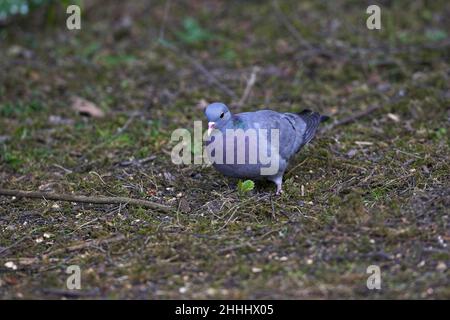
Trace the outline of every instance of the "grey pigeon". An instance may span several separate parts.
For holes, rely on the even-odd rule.
[[[238,178],[245,178],[257,180],[264,179],[274,182],[277,186],[276,193],[280,194],[282,190],[282,180],[289,161],[302,147],[312,140],[320,123],[329,118],[309,110],[305,110],[299,113],[281,113],[270,110],[264,110],[241,113],[233,115],[224,103],[212,103],[206,107],[205,114],[208,120],[208,134],[210,138],[206,145],[210,147],[216,139],[222,139],[222,149],[216,145],[217,149],[210,154],[216,157],[217,151],[223,151],[223,155],[217,156],[224,161],[213,161],[214,168],[226,176]],[[258,133],[256,141],[248,136],[240,137],[236,135],[230,137],[238,128],[245,132],[253,131]],[[278,146],[270,133],[275,131],[279,133]],[[237,153],[245,151],[245,162],[242,157],[239,163]],[[261,154],[265,154],[271,158],[271,163],[267,163],[267,157],[262,159]],[[243,139],[240,145],[237,140]],[[262,172],[265,167],[266,173]],[[226,154],[230,155],[228,160]]]

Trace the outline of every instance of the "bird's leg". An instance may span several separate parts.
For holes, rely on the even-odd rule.
[[[283,194],[282,186],[281,188],[281,183],[279,184],[277,184],[277,188],[276,195],[281,195],[282,192]]]
[[[282,175],[279,176],[275,177],[274,177],[272,181],[276,184],[276,195],[280,195],[283,191],[282,190]]]

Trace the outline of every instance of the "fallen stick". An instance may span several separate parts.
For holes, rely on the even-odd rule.
[[[365,117],[379,110],[381,110],[387,106],[391,106],[395,103],[396,103],[402,99],[403,95],[398,94],[392,97],[388,98],[387,98],[385,102],[375,105],[371,105],[366,109],[359,112],[353,114],[326,127],[325,126],[323,130],[320,130],[323,132],[328,131],[335,128],[335,127],[349,124],[355,122],[355,121]]]
[[[10,196],[14,196],[18,198],[35,198],[48,200],[61,201],[75,202],[97,204],[127,204],[141,206],[158,210],[166,212],[173,211],[172,207],[167,206],[157,203],[146,200],[125,197],[81,196],[73,195],[42,192],[28,191],[16,190],[0,189],[0,195]]]
[[[338,126],[345,125],[354,122],[359,119],[365,117],[382,108],[382,106],[380,105],[375,105],[370,107],[365,110],[358,113],[356,113],[348,117],[338,121],[323,129],[323,131],[327,131],[332,129]]]

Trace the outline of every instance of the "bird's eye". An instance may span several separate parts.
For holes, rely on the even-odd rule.
[[[224,117],[224,113],[221,113],[220,118],[223,118]]]

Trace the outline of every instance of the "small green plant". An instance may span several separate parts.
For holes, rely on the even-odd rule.
[[[248,180],[242,181],[241,179],[238,183],[238,189],[239,193],[243,194],[248,192],[254,189],[255,184],[254,183],[252,180]]]
[[[443,127],[441,127],[431,132],[431,138],[434,140],[438,141],[446,138],[447,136],[447,129]]]
[[[202,28],[199,24],[195,19],[191,17],[184,18],[183,24],[184,30],[180,32],[177,32],[177,36],[181,39],[180,40],[188,44],[193,44],[205,41],[212,39],[212,34],[206,30]]]
[[[18,117],[22,116],[23,117],[31,115],[31,114],[43,111],[45,107],[39,100],[33,100],[28,103],[22,102],[0,104],[0,116],[9,117],[13,118],[14,117]]]
[[[20,156],[17,152],[13,152],[8,149],[6,145],[3,145],[3,146],[0,151],[0,161],[2,161],[7,164],[12,168],[15,170],[17,170],[23,162],[22,158]]]
[[[433,41],[441,41],[447,39],[448,37],[447,33],[443,30],[437,29],[432,29],[434,30],[430,30],[426,31],[425,36],[428,40]]]

